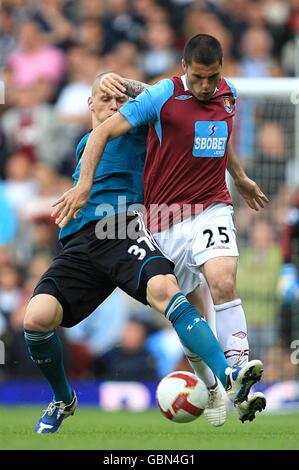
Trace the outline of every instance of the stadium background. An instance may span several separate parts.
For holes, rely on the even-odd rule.
[[[26,305],[36,282],[58,250],[57,230],[50,217],[50,203],[71,185],[75,146],[91,124],[86,102],[96,72],[112,70],[126,77],[153,83],[159,79],[181,73],[180,61],[184,41],[196,33],[208,33],[218,37],[224,49],[224,76],[262,78],[296,76],[296,36],[299,30],[299,0],[293,0],[164,0],[2,0],[0,15],[0,72],[5,85],[5,101],[0,108],[0,335],[1,342],[0,403],[42,403],[51,396],[46,384],[34,385],[41,377],[28,358],[23,339],[22,322]],[[270,205],[259,214],[249,210],[231,188],[235,203],[235,216],[241,253],[239,271],[238,288],[247,316],[252,357],[260,357],[265,363],[264,385],[271,400],[268,409],[284,409],[299,402],[298,366],[299,358],[299,317],[296,297],[297,283],[295,271],[299,253],[295,238],[289,240],[292,229],[298,220],[299,198],[296,192],[296,162],[294,120],[296,107],[289,98],[280,99],[258,96],[240,98],[234,138],[237,152],[249,175],[254,178],[270,198]],[[67,371],[74,382],[81,381],[80,403],[98,404],[109,409],[125,406],[141,410],[154,402],[154,384],[167,373],[175,369],[188,368],[174,333],[158,314],[134,302],[117,290],[94,315],[74,329],[61,331],[65,346]]]

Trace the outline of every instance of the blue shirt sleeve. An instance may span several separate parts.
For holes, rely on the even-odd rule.
[[[15,211],[11,206],[5,194],[4,183],[0,182],[0,208],[1,212],[0,225],[0,245],[5,245],[13,242],[17,229],[17,219]]]
[[[92,131],[90,131],[86,134],[85,134],[79,142],[76,148],[76,161],[79,162],[83,153],[88,139]]]
[[[150,87],[145,89],[136,99],[128,101],[120,110],[120,112],[128,121],[133,127],[156,122],[160,117],[160,113],[161,109],[167,100],[173,95],[174,89],[174,85],[171,79],[165,79]]]
[[[238,97],[237,91],[234,85],[231,81],[226,78],[225,79],[225,80],[228,86],[230,87],[235,100],[236,101],[237,99],[237,95]]]

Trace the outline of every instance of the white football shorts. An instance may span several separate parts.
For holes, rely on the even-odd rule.
[[[210,259],[218,257],[229,256],[238,257],[239,255],[236,239],[236,231],[233,220],[233,206],[222,203],[215,203],[211,205],[200,214],[186,219],[172,226],[169,230],[165,230],[154,235],[163,253],[175,263],[175,273],[181,290],[185,295],[193,291],[201,283],[200,276],[200,266]]]

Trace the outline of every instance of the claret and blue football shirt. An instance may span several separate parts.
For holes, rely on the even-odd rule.
[[[236,90],[225,78],[221,78],[213,96],[207,102],[199,101],[186,86],[185,76],[162,80],[154,86],[148,88],[134,100],[129,101],[121,108],[120,112],[129,122],[133,127],[150,123],[147,145],[147,151],[144,172],[144,188],[145,204],[147,208],[152,204],[165,204],[170,205],[175,203],[181,206],[185,204],[201,204],[205,208],[215,202],[232,203],[226,184],[225,175],[228,153],[228,143],[232,130],[235,112]]]

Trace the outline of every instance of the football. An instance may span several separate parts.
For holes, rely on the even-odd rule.
[[[161,412],[168,419],[178,423],[185,423],[193,421],[201,415],[207,405],[208,399],[208,391],[204,383],[196,376],[193,373],[185,371],[177,371],[168,375],[161,380],[157,388],[156,395],[157,402]]]

